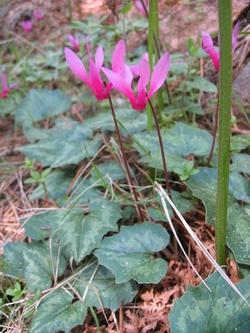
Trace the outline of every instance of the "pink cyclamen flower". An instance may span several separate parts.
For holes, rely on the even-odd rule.
[[[94,61],[89,51],[89,72],[87,72],[85,67],[83,63],[79,57],[70,49],[66,47],[64,50],[65,57],[68,65],[75,76],[86,84],[90,89],[95,96],[97,100],[102,100],[107,99],[113,84],[109,83],[105,84],[101,77],[101,69],[103,65],[104,61],[104,52],[102,47],[97,48]],[[119,41],[116,46],[113,52],[112,57],[112,71],[119,73],[123,71],[124,67],[125,45],[124,41]]]
[[[32,20],[25,20],[21,22],[21,25],[24,31],[27,32],[31,32],[33,28],[33,24]]]
[[[71,49],[75,51],[75,52],[79,52],[80,50],[80,42],[77,36],[72,35],[74,34],[70,34],[66,36],[68,37],[67,38],[70,44]]]
[[[134,93],[132,89],[133,74],[131,70],[128,66],[124,65],[123,68],[123,72],[118,73],[111,70],[107,68],[102,68],[103,71],[116,90],[120,92],[127,97],[130,102],[133,109],[139,111],[144,110],[149,100],[163,84],[167,76],[169,68],[170,62],[170,58],[168,52],[159,59],[153,70],[152,75],[150,75],[150,69],[149,62],[145,59],[142,58],[138,65],[139,79],[137,85],[137,94]],[[147,88],[149,81],[150,83],[149,87]]]
[[[39,21],[44,19],[44,12],[39,8],[37,8],[33,10],[33,16],[36,21]]]
[[[140,62],[136,64],[133,64],[129,66],[132,73],[134,77],[138,77],[140,74]],[[142,59],[147,60],[145,61],[149,61],[149,57],[147,52],[142,55]]]
[[[134,4],[136,8],[141,14],[146,15],[144,8],[141,1],[139,0],[134,0]],[[144,3],[148,11],[148,0],[144,0]]]
[[[10,91],[16,88],[17,88],[17,84],[12,84],[8,85],[8,82],[7,75],[3,73],[3,74],[0,75],[0,78],[2,89],[0,92],[0,99],[2,99],[7,98]]]
[[[219,71],[220,67],[220,56],[218,48],[216,48],[213,44],[212,38],[211,38],[210,34],[206,32],[202,32],[202,48],[208,55],[211,59],[213,63],[216,70],[217,71]],[[233,30],[232,37],[232,51],[234,51],[237,45],[237,39],[240,28],[239,21],[235,26]]]

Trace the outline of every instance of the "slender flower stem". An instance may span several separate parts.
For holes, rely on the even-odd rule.
[[[216,137],[218,129],[218,121],[219,105],[219,100],[217,100],[216,111],[215,116],[215,120],[213,132],[213,137],[212,144],[210,150],[209,156],[207,161],[207,165],[209,166],[211,162],[213,154],[216,141]]]
[[[154,19],[155,25],[153,31],[153,36],[154,44],[158,60],[160,58],[161,54],[160,40],[159,29],[158,10],[158,4],[156,0],[155,3],[153,10],[154,13],[156,18]],[[170,93],[167,81],[166,80],[164,84],[168,98],[168,103],[171,104],[172,102]],[[149,14],[146,6],[144,0],[140,0],[144,11],[146,16],[149,22]]]
[[[163,143],[160,130],[159,124],[157,116],[157,113],[150,99],[148,101],[153,115],[156,128],[159,142],[163,165],[164,175],[166,185],[169,196],[171,196],[171,188],[170,186],[168,173],[166,160],[164,150]]]
[[[144,218],[143,219],[143,214],[140,207],[138,203],[138,196],[132,180],[132,177],[130,172],[130,168],[127,161],[124,148],[122,141],[121,135],[118,124],[112,100],[110,94],[108,97],[113,119],[115,126],[116,131],[118,138],[119,144],[121,151],[127,178],[128,182],[132,192],[135,202],[135,206],[138,217],[141,222],[143,222]]]
[[[219,26],[220,54],[219,90],[219,120],[218,153],[218,175],[217,186],[216,209],[215,239],[216,245],[216,257],[219,264],[224,266],[226,263],[226,237],[227,221],[228,199],[229,170],[230,154],[230,127],[231,113],[232,91],[232,11],[232,0],[218,0]]]

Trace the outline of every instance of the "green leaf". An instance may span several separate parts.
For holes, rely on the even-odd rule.
[[[115,161],[109,161],[102,163],[94,165],[94,166],[91,173],[91,182],[94,182],[100,179],[101,178],[107,177],[113,180],[120,180],[125,178],[125,175],[120,165]]]
[[[172,333],[236,333],[234,332],[245,333],[249,331],[250,315],[249,307],[235,292],[220,276],[218,273],[214,273],[205,281],[211,289],[211,293],[202,283],[197,287],[190,287],[186,293],[178,300],[174,304],[169,316],[170,327]],[[239,283],[237,286],[246,299],[250,300],[250,278],[247,278]]]
[[[115,275],[116,283],[123,283],[132,279],[140,283],[158,283],[164,276],[167,270],[167,263],[162,259],[155,259],[153,255],[155,252],[163,249],[169,244],[169,236],[166,230],[161,225],[153,224],[146,222],[146,223],[130,226],[122,226],[120,232],[113,236],[104,238],[99,249],[97,249],[94,253],[98,259],[100,264],[106,267]]]
[[[39,306],[36,313],[33,318],[31,326],[31,333],[54,333],[60,331],[67,333],[69,333],[75,326],[83,324],[85,318],[87,313],[87,305],[79,301],[73,302],[74,296],[70,292],[63,289],[57,289],[45,298]]]
[[[71,209],[67,215],[63,220],[60,228],[58,236],[61,240],[61,244],[68,248],[67,250],[74,258],[78,262],[89,254],[91,253],[91,251],[99,246],[102,239],[105,234],[110,231],[117,231],[118,229],[117,223],[121,216],[121,211],[118,204],[108,201],[100,200],[90,206],[90,212],[88,215],[84,215],[81,209]]]
[[[49,198],[58,201],[66,197],[66,193],[68,189],[75,174],[72,170],[54,170],[48,175],[44,181],[46,188],[47,189]],[[29,199],[32,200],[40,199],[45,197],[44,186],[40,185],[29,195]]]
[[[194,163],[193,161],[187,160],[181,157],[169,154],[166,157],[167,163],[167,167],[170,172],[174,172],[179,175],[184,175],[188,169],[193,169]],[[147,165],[148,167],[160,170],[164,170],[163,168],[163,164],[161,155],[147,155],[140,159],[140,163]]]
[[[120,284],[116,284],[114,275],[108,270],[104,267],[98,265],[95,263],[86,269],[78,276],[76,284],[73,286],[77,289],[81,296],[85,295],[87,289],[87,293],[85,302],[90,306],[96,307],[97,309],[102,308],[106,308],[115,311],[118,309],[121,304],[125,304],[132,301],[137,294],[138,286],[134,281],[130,281],[125,283]]]
[[[185,214],[185,213],[193,210],[194,206],[191,201],[185,198],[182,193],[176,191],[172,191],[171,193],[172,199],[180,213]],[[150,207],[148,210],[149,215],[156,221],[166,221],[166,216],[163,210],[160,198],[157,198],[157,208]],[[170,217],[173,217],[173,211],[170,205],[167,202],[168,210],[169,208]]]
[[[16,111],[16,121],[23,126],[42,120],[46,119],[67,111],[71,105],[71,101],[69,97],[65,95],[63,91],[59,90],[37,89],[31,89],[18,107]]]
[[[180,122],[177,122],[175,126],[170,129],[162,131],[162,137],[165,150],[168,157],[168,154],[176,156],[187,156],[191,154],[198,156],[204,156],[208,154],[210,150],[212,139],[211,135],[205,130],[193,127]],[[147,152],[153,156],[158,155],[160,156],[160,150],[157,135],[155,131],[145,133],[141,133],[134,135],[135,140],[134,145],[137,150],[144,156]]]
[[[216,201],[217,179],[217,169],[203,167],[199,169],[199,173],[191,176],[189,180],[186,181],[186,185],[190,188],[194,196],[202,200],[206,210],[206,222],[210,224],[215,224],[215,205]]]
[[[250,172],[250,157],[248,154],[244,154],[242,153],[240,154],[234,154],[232,158],[233,165],[232,166],[232,170],[235,171],[236,171],[249,174]]]
[[[44,290],[51,287],[54,273],[55,273],[58,266],[58,276],[60,276],[64,271],[66,267],[66,263],[64,258],[60,253],[59,247],[54,243],[50,250],[49,244],[33,243],[29,244],[19,243],[8,244],[5,248],[4,257],[4,271],[9,274],[26,279],[29,291]]]
[[[22,98],[19,92],[15,91],[13,91],[9,97],[5,99],[0,99],[0,116],[5,116],[9,114],[13,115],[14,114],[18,104]]]
[[[133,134],[141,131],[146,129],[146,114],[137,112],[131,109],[126,109],[120,108],[116,112],[116,116],[120,124],[120,129],[123,135]],[[103,132],[112,131],[112,133],[115,129],[112,116],[110,110],[109,112],[99,113],[95,116],[85,120],[84,125],[87,126],[94,131],[100,128]]]
[[[215,84],[212,83],[206,79],[202,77],[198,76],[196,76],[194,80],[188,83],[191,88],[196,89],[205,92],[215,93],[217,92],[217,88]]]
[[[230,145],[231,151],[236,152],[238,152],[249,147],[250,145],[250,135],[233,135],[235,136],[231,136],[231,140]]]
[[[53,233],[58,227],[60,225],[60,221],[67,216],[67,210],[59,209],[55,210],[43,212],[39,214],[34,215],[24,224],[25,232],[26,236],[32,238],[32,240],[38,241],[43,240],[47,238],[51,238]]]
[[[227,244],[233,253],[235,258],[237,262],[243,264],[250,265],[250,205],[245,206],[241,206],[236,202],[229,205],[228,210],[228,216],[227,239]]]
[[[229,188],[230,192],[234,197],[235,199],[243,201],[247,203],[250,203],[250,182],[243,176],[240,173],[236,172],[232,172],[230,175],[230,179]]]
[[[41,140],[36,143],[23,146],[17,149],[25,154],[28,158],[33,159],[39,162],[44,166],[51,166],[52,168],[59,167],[71,164],[78,164],[82,160],[94,156],[101,145],[101,140],[100,136],[96,136],[91,139],[86,139],[85,140],[83,136],[80,140],[76,140],[75,132],[71,132],[69,136],[65,135],[60,136],[51,140],[48,138]]]
[[[6,274],[9,274],[18,277],[23,277],[24,275],[25,268],[24,266],[23,251],[26,247],[26,243],[22,242],[17,242],[13,243],[8,243],[4,248],[3,265],[3,269]]]
[[[228,205],[228,215],[227,238],[227,244],[233,253],[237,262],[250,265],[250,246],[249,248],[250,240],[250,230],[249,219],[250,211],[249,206],[240,206],[230,195]],[[207,168],[200,168],[200,172],[189,179],[186,183],[188,187],[193,191],[193,195],[201,199],[206,209],[206,221],[211,224],[215,223],[216,189],[217,169]]]

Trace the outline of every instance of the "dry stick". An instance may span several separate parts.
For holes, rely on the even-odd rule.
[[[143,222],[143,215],[140,207],[138,203],[138,198],[137,193],[134,187],[131,175],[130,170],[126,157],[122,141],[121,135],[117,121],[114,108],[111,97],[109,94],[108,97],[111,111],[112,113],[113,119],[115,126],[122,155],[126,171],[126,175],[128,180],[128,182],[133,194],[135,202],[135,206],[139,220],[142,222]]]
[[[156,111],[150,99],[148,99],[149,104],[152,111],[157,132],[160,146],[160,148],[162,159],[163,164],[164,174],[165,181],[169,196],[171,197],[171,188],[169,182],[169,178],[167,168],[166,158],[165,157],[163,145],[161,134]]]
[[[219,108],[219,100],[217,100],[217,103],[215,117],[215,121],[213,133],[213,139],[212,144],[210,150],[209,156],[207,161],[207,165],[209,166],[211,162],[213,154],[216,141],[216,136],[218,128],[218,124]]]
[[[160,41],[159,41],[155,32],[155,30],[153,34],[154,42],[155,46],[158,59],[159,59],[161,54],[160,49]],[[173,103],[172,102],[170,93],[167,81],[165,81],[164,84],[165,88],[167,93],[168,99],[169,104]],[[148,20],[149,16],[148,11],[146,6],[144,2],[144,0],[140,0],[144,11],[147,18]]]

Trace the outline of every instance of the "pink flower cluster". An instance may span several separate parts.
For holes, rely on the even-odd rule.
[[[219,51],[213,44],[212,38],[208,32],[202,32],[202,47],[203,49],[208,55],[212,61],[216,71],[219,71],[220,67],[220,55]],[[233,30],[232,37],[232,51],[234,52],[235,49],[237,45],[237,39],[239,32],[240,28],[239,21],[235,26]]]
[[[170,62],[170,58],[168,53],[164,54],[159,60],[151,73],[147,55],[145,53],[137,65],[128,66],[125,62],[126,49],[124,40],[120,40],[116,45],[112,54],[111,64],[111,68],[104,67],[104,51],[102,47],[98,47],[94,59],[90,53],[88,54],[89,62],[89,69],[88,73],[80,58],[69,48],[65,48],[65,57],[68,65],[75,76],[86,84],[95,96],[97,100],[107,99],[112,88],[123,94],[129,101],[133,109],[139,111],[144,110],[149,100],[164,83],[168,73]],[[109,82],[103,81],[101,73],[104,73]],[[133,90],[132,86],[136,86],[136,91]]]
[[[39,8],[35,8],[37,9],[34,9],[32,14],[33,18],[34,19],[27,19],[21,22],[21,25],[25,33],[26,32],[31,32],[33,30],[33,26],[34,22],[36,22],[40,21],[44,19],[44,15],[43,11]]]

